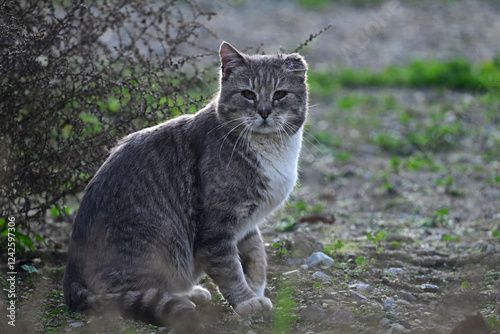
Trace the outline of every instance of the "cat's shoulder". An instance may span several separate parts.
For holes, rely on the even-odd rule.
[[[113,152],[123,146],[131,143],[136,144],[140,144],[146,141],[158,139],[162,137],[169,136],[176,134],[182,134],[186,132],[199,131],[205,127],[211,127],[218,122],[215,108],[211,103],[204,108],[193,114],[187,114],[181,115],[154,126],[148,127],[130,134],[119,141],[117,145],[112,151]]]

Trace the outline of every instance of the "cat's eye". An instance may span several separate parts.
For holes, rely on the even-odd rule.
[[[255,100],[256,98],[256,94],[253,92],[249,90],[243,90],[241,93],[243,97],[244,97],[249,100]]]
[[[273,101],[275,101],[283,99],[287,94],[287,92],[285,91],[276,91],[273,95]]]

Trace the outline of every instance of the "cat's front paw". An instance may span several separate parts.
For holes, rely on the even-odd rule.
[[[189,298],[195,301],[200,302],[206,302],[210,300],[211,300],[211,296],[210,292],[206,289],[198,285],[194,286],[189,295]]]
[[[270,300],[266,297],[258,296],[259,297],[254,297],[241,303],[234,308],[235,312],[242,316],[245,316],[250,314],[255,313],[266,311],[272,309],[272,304]]]

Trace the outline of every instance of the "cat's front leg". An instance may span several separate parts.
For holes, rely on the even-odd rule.
[[[211,240],[207,240],[205,252],[207,261],[207,267],[206,272],[212,279],[217,286],[224,297],[238,314],[243,315],[265,311],[272,308],[272,304],[269,299],[261,295],[257,295],[249,286],[246,280],[241,263],[238,257],[238,247],[229,234],[220,234],[212,236]]]
[[[246,280],[251,289],[259,296],[263,296],[266,282],[266,271],[267,263],[265,250],[260,232],[257,227],[255,230],[251,232],[241,240],[239,241],[238,246],[239,254]]]

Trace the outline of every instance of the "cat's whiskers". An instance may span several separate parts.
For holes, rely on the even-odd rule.
[[[234,145],[233,148],[229,162],[233,161],[232,160],[233,155],[238,144],[240,140],[240,139],[245,137],[247,132],[250,131],[251,131],[252,125],[253,124],[244,122],[245,124],[245,128],[240,132]]]
[[[229,136],[232,132],[242,125],[248,126],[247,122],[246,121],[246,117],[239,118],[244,120],[234,127],[224,135],[220,138],[219,137],[218,141],[223,140],[220,147],[219,152],[219,160],[221,157],[222,147]],[[240,134],[241,136],[241,133]],[[239,139],[239,136],[238,137]],[[231,156],[232,158],[232,155]]]
[[[214,131],[219,129],[231,123],[239,121],[246,118],[246,116],[242,116],[225,122],[220,124],[209,131],[208,130],[207,135]]]
[[[284,124],[280,123],[277,123],[278,127],[278,132],[279,136],[282,146],[286,145],[285,144],[284,139],[284,135],[289,136],[287,133],[285,127],[284,129]]]
[[[325,155],[325,153],[320,148],[305,137],[304,135],[307,135],[310,136],[315,139],[318,144],[321,145],[321,143],[311,134],[307,131],[306,132],[305,127],[303,127],[303,132],[304,134],[302,137],[303,140],[316,149],[322,154]],[[299,127],[299,126],[296,125],[289,122],[286,122],[284,125],[286,126],[288,130],[293,131],[297,131]],[[307,151],[311,154],[313,153],[306,147],[308,146],[304,146]]]

